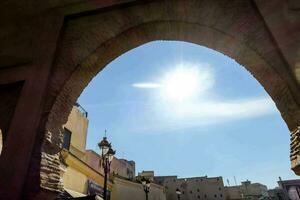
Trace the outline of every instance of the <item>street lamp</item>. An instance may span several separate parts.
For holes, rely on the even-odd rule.
[[[148,194],[150,191],[150,181],[144,177],[142,177],[141,182],[143,186],[144,191],[146,196],[146,200],[148,200]]]
[[[176,191],[177,196],[178,200],[180,200],[181,191],[177,188]]]
[[[112,148],[111,144],[108,142],[106,137],[103,137],[103,139],[98,145],[101,151],[101,155],[100,166],[102,162],[102,166],[104,170],[104,186],[103,199],[106,200],[107,200],[107,176],[110,171],[110,169],[111,161],[112,161],[115,154],[115,152]]]

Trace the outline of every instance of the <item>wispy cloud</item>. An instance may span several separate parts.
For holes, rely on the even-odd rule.
[[[223,124],[224,123],[232,123],[241,120],[254,118],[268,115],[276,113],[277,109],[273,101],[267,97],[259,97],[261,98],[246,99],[223,102],[221,101],[206,101],[182,104],[158,105],[151,109],[151,111],[145,110],[142,114],[138,114],[138,117],[133,121],[132,128],[132,132],[145,133],[165,133],[177,130],[181,130],[193,128],[198,128]],[[143,124],[143,126],[136,127],[135,124]]]
[[[189,116],[202,117],[209,118],[209,117],[229,119],[234,118],[246,118],[258,116],[273,112],[276,110],[274,102],[269,98],[263,97],[258,98],[244,99],[239,100],[229,101],[206,101],[191,103],[180,105],[176,109],[176,110],[180,116],[185,117]]]
[[[143,82],[141,83],[134,83],[133,82],[132,87],[139,88],[147,88],[145,89],[157,88],[161,87],[161,84],[148,82]]]

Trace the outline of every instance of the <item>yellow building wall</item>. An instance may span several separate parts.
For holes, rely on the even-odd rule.
[[[67,167],[66,171],[63,177],[63,180],[65,188],[73,190],[80,193],[85,194],[87,193],[87,184],[86,186],[87,180],[87,176],[84,174],[69,166],[70,167]]]
[[[71,142],[70,151],[75,154],[75,155],[81,159],[84,159],[85,149],[86,145],[86,141],[88,125],[88,120],[82,112],[75,106],[74,105],[68,119],[67,123],[63,126],[72,132],[71,137]]]
[[[71,136],[70,147],[69,151],[65,150],[62,150],[61,154],[64,159],[64,163],[66,166],[65,171],[62,176],[63,183],[65,188],[84,194],[87,194],[88,180],[92,180],[103,188],[104,182],[104,177],[97,171],[88,165],[85,161],[85,153],[86,141],[88,125],[88,120],[84,114],[75,106],[74,106],[68,118],[68,120],[64,127],[71,131]],[[108,188],[111,192],[112,188],[112,183],[108,180]]]
[[[102,187],[104,186],[104,178],[101,174],[90,167],[80,159],[66,151],[63,151],[62,154],[66,163],[68,167],[66,169],[64,174],[63,175],[63,180],[65,188],[69,189],[85,194],[87,193],[87,179],[91,180],[95,182]],[[112,190],[112,184],[109,180],[108,182],[108,188],[111,192]]]

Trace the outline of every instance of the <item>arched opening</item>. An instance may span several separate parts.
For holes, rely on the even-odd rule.
[[[81,16],[74,16],[67,19],[66,26],[61,39],[62,43],[58,51],[53,74],[52,83],[56,95],[52,102],[46,126],[46,134],[42,157],[46,163],[58,160],[58,151],[61,144],[62,134],[62,125],[66,122],[72,107],[83,90],[89,83],[106,65],[119,56],[132,49],[148,42],[158,40],[177,40],[202,45],[222,53],[234,59],[243,66],[259,81],[274,101],[283,118],[291,131],[296,130],[300,113],[299,105],[295,97],[298,93],[290,79],[283,75],[288,72],[279,69],[285,65],[262,22],[259,22],[259,14],[253,13],[251,20],[252,26],[243,27],[243,23],[235,27],[231,13],[237,12],[233,6],[231,11],[226,10],[225,15],[222,19],[218,17],[226,7],[216,4],[219,11],[211,14],[210,19],[216,19],[215,23],[208,22],[204,11],[198,16],[190,17],[186,14],[182,14],[185,10],[175,10],[176,6],[168,8],[175,12],[169,15],[163,12],[158,17],[157,10],[166,9],[165,5],[161,7],[160,2],[152,2],[150,8],[144,5],[136,5],[117,12],[109,11],[100,14],[94,13]],[[196,6],[188,5],[187,10],[191,13],[200,13]],[[129,25],[124,21],[117,21],[124,16],[128,16]],[[253,5],[245,2],[242,8],[246,10]],[[41,171],[42,177],[48,177],[47,172]],[[187,17],[178,19],[178,12]],[[110,27],[115,27],[110,31],[106,32]],[[62,87],[54,88],[61,83]],[[103,17],[108,20],[102,22]],[[51,154],[51,159],[46,155]],[[83,26],[86,31],[82,32]],[[131,15],[127,15],[128,10]]]
[[[93,97],[92,103],[99,101],[98,106],[100,107],[93,107],[93,105],[86,107],[86,103],[84,103],[79,99],[80,104],[84,107],[89,111],[89,116],[93,117],[97,112],[97,111],[101,113],[97,121],[93,121],[92,122],[93,118],[89,118],[89,123],[93,128],[93,132],[94,138],[89,140],[93,140],[93,144],[89,144],[89,149],[91,148],[95,151],[99,151],[95,147],[99,141],[96,139],[100,137],[101,133],[104,134],[102,129],[108,128],[109,132],[112,131],[108,134],[114,135],[114,138],[129,143],[131,147],[133,145],[128,141],[138,141],[142,145],[135,144],[136,151],[140,151],[143,152],[147,159],[145,159],[143,161],[149,165],[150,162],[155,163],[156,160],[158,162],[163,161],[167,158],[164,159],[159,157],[158,152],[154,153],[156,151],[153,148],[159,149],[159,147],[164,147],[158,151],[168,154],[167,157],[172,157],[172,160],[165,163],[165,164],[172,165],[172,161],[176,162],[175,161],[177,156],[181,158],[182,162],[180,166],[181,168],[188,167],[188,166],[183,165],[188,163],[192,166],[196,161],[189,161],[191,158],[180,155],[180,151],[186,148],[190,151],[192,151],[188,153],[194,157],[199,156],[201,159],[201,148],[192,148],[198,146],[198,145],[190,141],[194,140],[199,142],[199,146],[203,144],[203,150],[209,151],[209,156],[214,157],[218,157],[216,161],[211,160],[207,162],[212,162],[216,165],[220,165],[223,168],[227,168],[230,166],[235,169],[233,166],[239,166],[246,165],[245,162],[258,162],[259,159],[261,163],[276,154],[274,151],[284,140],[285,144],[280,153],[288,154],[288,141],[289,139],[288,130],[281,121],[281,126],[277,125],[281,119],[277,112],[277,118],[276,120],[272,118],[266,120],[265,122],[272,120],[276,122],[276,129],[275,124],[272,123],[264,127],[264,131],[259,132],[261,130],[253,128],[253,122],[249,122],[248,126],[246,125],[242,128],[238,128],[235,130],[237,132],[235,136],[240,135],[238,138],[234,138],[240,141],[233,145],[240,146],[234,150],[239,151],[246,157],[241,156],[238,158],[242,161],[238,164],[233,161],[229,162],[231,156],[235,153],[226,151],[226,138],[231,137],[229,133],[227,136],[217,135],[212,134],[214,133],[206,133],[213,135],[210,139],[201,137],[196,137],[195,134],[193,136],[183,135],[179,138],[177,135],[177,143],[175,140],[173,147],[163,142],[160,142],[160,140],[165,141],[170,140],[171,142],[173,136],[169,135],[168,140],[162,136],[157,137],[153,140],[155,136],[151,136],[151,132],[158,132],[162,130],[156,129],[149,130],[147,140],[139,135],[138,131],[143,132],[143,127],[139,128],[128,131],[128,127],[124,128],[121,123],[120,125],[121,118],[127,118],[121,111],[116,111],[111,108],[114,106],[121,110],[123,106],[124,107],[130,107],[129,105],[124,105],[118,106],[114,105],[110,105],[109,108],[113,117],[107,116],[111,113],[103,111],[106,105],[112,103],[118,104],[118,99],[123,99],[130,102],[134,101],[134,98],[130,99],[126,98],[127,93],[122,95],[122,94],[122,90],[114,90],[113,84],[109,81],[116,82],[124,87],[132,87],[136,89],[145,89],[150,88],[154,89],[162,86],[159,84],[163,84],[166,82],[164,80],[162,81],[153,74],[149,75],[151,77],[146,79],[147,80],[145,83],[145,77],[141,78],[144,71],[149,71],[149,68],[155,68],[154,71],[163,71],[163,73],[156,73],[155,75],[166,77],[163,75],[166,71],[168,73],[173,71],[177,72],[176,68],[181,65],[185,65],[184,68],[188,70],[181,70],[179,74],[183,74],[191,78],[193,78],[189,72],[190,72],[191,67],[189,63],[185,63],[184,61],[192,59],[174,58],[177,54],[175,53],[170,56],[166,56],[168,58],[164,60],[160,57],[157,57],[157,52],[154,57],[154,55],[150,55],[151,52],[158,51],[162,48],[166,51],[170,51],[173,49],[165,49],[160,46],[171,44],[174,42],[153,42],[147,43],[137,48],[127,52],[111,63],[107,65],[105,69],[93,81],[99,80],[98,77],[102,77],[107,71],[111,71],[111,76],[105,76],[106,81],[98,82],[98,87],[94,86],[94,90],[90,91],[89,96],[92,93],[103,93],[103,95]],[[221,64],[217,63],[213,63],[220,68],[224,68],[223,73],[219,72],[217,77],[214,77],[214,80],[211,80],[211,76],[214,76],[208,70],[215,67],[207,66],[207,64],[203,66],[199,65],[198,67],[199,63],[193,63],[196,67],[201,69],[200,73],[206,76],[201,80],[202,86],[205,84],[209,84],[203,87],[209,87],[212,81],[217,81],[223,76],[219,75],[224,73],[224,77],[226,78],[226,72],[231,71],[232,75],[234,74],[236,76],[231,76],[232,79],[238,79],[239,76],[244,77],[242,78],[249,77],[255,83],[255,87],[259,87],[259,91],[252,91],[246,86],[245,82],[241,81],[240,83],[236,82],[235,85],[239,84],[244,86],[244,95],[248,93],[250,100],[246,102],[236,103],[240,101],[235,98],[235,102],[230,103],[230,99],[225,98],[227,103],[231,105],[230,107],[220,105],[220,102],[214,101],[214,104],[210,106],[208,102],[202,102],[199,104],[205,104],[212,110],[213,114],[212,119],[216,121],[220,120],[218,114],[222,114],[223,111],[227,119],[230,123],[231,117],[235,118],[234,114],[239,118],[244,118],[243,114],[254,116],[268,114],[270,108],[272,107],[272,110],[276,110],[275,106],[270,104],[271,99],[267,100],[263,98],[256,98],[251,95],[266,95],[264,90],[250,75],[245,69],[243,72],[244,76],[233,70],[230,68],[243,68],[231,60],[227,57],[225,60],[228,59],[226,66],[220,66]],[[164,115],[168,109],[153,111],[153,109],[151,113],[151,117],[158,119],[153,123],[152,121],[152,126],[159,126],[163,124],[168,125],[162,128],[167,129],[165,132],[171,131],[173,134],[178,134],[178,132],[176,133],[176,129],[182,129],[185,131],[190,131],[191,127],[188,126],[180,127],[180,121],[181,122],[185,123],[184,119],[191,120],[191,118],[196,118],[196,121],[192,122],[192,127],[196,125],[200,125],[201,126],[205,118],[209,120],[209,113],[204,114],[204,118],[197,114],[191,117],[189,116],[191,109],[200,109],[203,113],[206,111],[199,107],[194,103],[191,108],[187,110],[179,110],[180,114],[183,115],[181,119],[177,121],[177,119],[173,121],[171,119],[171,123],[174,126],[178,125],[179,127],[171,127],[166,123],[169,123],[165,121],[160,124],[158,123],[164,118],[159,118],[158,115]],[[136,112],[131,112],[128,117],[135,122],[131,125],[142,125],[146,124],[151,127],[151,120],[148,119],[139,121],[134,121],[136,119],[133,118],[141,119],[143,118],[138,111]],[[177,101],[184,101],[184,99],[178,99],[175,93],[174,97],[173,89],[172,91],[167,90],[168,95],[167,96],[167,103],[171,105],[169,111],[170,113],[170,109],[176,110],[175,105],[179,106]],[[123,63],[128,65],[125,61],[126,59],[121,59],[127,55],[132,53],[130,52],[138,52],[140,48],[143,54],[138,54],[134,56],[128,56],[127,60],[135,60],[130,63],[133,67],[128,67],[122,70]],[[274,141],[274,148],[265,149],[264,143],[268,142],[269,137],[274,137],[270,141]],[[260,153],[260,158],[256,157],[255,159],[249,159],[253,152],[250,151],[264,152],[264,154]],[[179,46],[186,43],[177,42],[178,44],[177,48],[173,46],[174,51],[179,52],[178,57],[182,56]],[[106,98],[104,97],[116,94],[117,98],[108,100],[105,102],[101,100]],[[277,130],[282,130],[285,134],[283,138],[276,138],[281,134],[275,133],[277,128]],[[257,174],[265,175],[267,169],[263,169],[264,173],[258,169],[254,172]],[[232,113],[226,116],[226,110],[236,110],[238,113]],[[162,66],[157,67],[158,64],[150,60],[161,60]],[[217,176],[221,174],[213,174],[209,171],[207,166],[206,171],[210,176]],[[137,62],[135,61],[142,57],[142,55],[148,55],[142,58],[146,60],[143,62]],[[261,135],[254,135],[258,132],[261,134],[268,135],[267,138],[259,137]],[[146,51],[144,46],[151,46],[155,46],[150,50]],[[225,92],[221,90],[217,91],[223,95],[231,92],[229,91]],[[288,160],[285,156],[285,160],[286,168],[287,170],[289,168],[288,164]],[[231,95],[239,96],[240,94],[234,90]],[[220,57],[219,53],[215,52],[213,54],[219,54],[213,58],[217,59]],[[121,81],[127,78],[131,81],[125,83]],[[237,180],[246,180],[246,177],[240,177],[237,175],[239,179]],[[128,132],[135,132],[135,136],[129,135],[128,136]],[[200,48],[200,46],[192,44],[188,44],[196,48]],[[200,176],[205,174],[205,170],[199,173]],[[223,181],[225,182],[226,178],[233,179],[233,177],[224,177]],[[150,108],[156,106],[148,102]],[[108,121],[101,122],[100,120],[104,120],[104,118],[108,118]],[[94,83],[92,82],[87,88],[91,88]],[[216,151],[217,148],[222,148],[221,152]],[[170,57],[172,61],[165,64],[166,60],[170,60]],[[169,114],[168,119],[172,115],[177,114],[173,112],[172,114]],[[198,130],[206,132],[203,127]],[[122,135],[126,135],[126,140],[120,136]],[[247,171],[254,171],[248,168],[248,170],[244,169],[244,174],[246,170]],[[176,85],[176,89],[180,89],[180,85]],[[116,132],[120,132],[120,135],[115,136]],[[216,129],[215,129],[216,134],[221,131]],[[134,73],[137,69],[141,73]],[[96,124],[103,124],[95,128]],[[214,129],[210,125],[207,129]],[[222,173],[220,167],[217,172]],[[233,185],[235,181],[231,180],[231,184]],[[158,155],[156,156],[151,156],[152,153]],[[182,77],[179,77],[178,81],[180,82]],[[226,83],[218,83],[220,87],[221,85]],[[114,121],[113,118],[117,118],[119,120]],[[214,141],[212,142],[217,144],[210,144],[210,141]],[[258,146],[252,146],[254,142]],[[171,85],[172,87],[173,82],[171,77]],[[204,99],[208,98],[207,96],[203,96]],[[213,108],[217,108],[217,110],[213,111]],[[209,146],[209,150],[206,150],[207,146]],[[202,49],[206,49],[207,52],[208,50],[202,46]],[[239,113],[240,110],[245,110],[240,113]],[[131,115],[137,115],[135,116],[131,118]],[[227,129],[227,132],[233,130]],[[172,175],[177,172],[171,172]],[[255,125],[259,126],[260,122]],[[227,86],[232,88],[233,86],[229,84],[231,86]],[[224,89],[228,89],[225,85]],[[129,149],[128,145],[125,149]],[[175,151],[177,147],[179,151]],[[197,71],[191,71],[194,72],[197,74]],[[263,164],[259,167],[256,168],[261,168]],[[187,81],[185,78],[183,82]],[[131,107],[132,110],[136,108]],[[94,112],[93,109],[98,110]],[[143,167],[147,169],[146,165]],[[269,167],[273,169],[276,167]],[[157,142],[159,145],[154,144]],[[192,55],[195,52],[191,52]],[[113,63],[119,63],[117,64],[111,64]],[[146,63],[152,63],[147,65]],[[139,68],[135,67],[139,65]],[[175,73],[175,77],[178,75]],[[202,88],[196,88],[199,90]],[[140,98],[138,95],[136,98]],[[152,99],[154,101],[158,99]],[[241,123],[239,120],[237,123]],[[114,125],[110,125],[111,122]],[[217,124],[214,126],[218,126],[218,122]],[[119,126],[117,128],[113,126]],[[242,138],[245,138],[244,142]],[[182,142],[178,143],[178,140]],[[118,147],[117,150],[121,150]],[[132,148],[131,151],[135,151]],[[151,160],[147,163],[147,160]],[[280,159],[280,163],[281,161],[284,159]],[[204,163],[207,160],[203,160]],[[275,174],[275,180],[277,177]],[[277,182],[274,180],[274,184]],[[267,158],[264,156],[268,155]],[[121,94],[117,94],[115,93],[121,93]],[[121,97],[124,95],[126,97]],[[275,156],[278,157],[278,154]],[[200,165],[204,166],[205,164]],[[141,170],[142,168],[137,169]],[[249,178],[253,180],[252,178],[248,177]],[[156,49],[154,48],[156,45]],[[206,61],[202,61],[206,63]],[[126,121],[126,125],[128,125]],[[273,124],[273,128],[271,124]],[[188,142],[185,140],[189,140]],[[278,142],[277,144],[275,140]],[[144,148],[148,150],[144,150]],[[149,155],[147,155],[148,151]],[[140,160],[136,160],[137,162]],[[223,193],[219,195],[223,195]],[[204,58],[201,59],[205,60]],[[150,65],[157,65],[153,66]],[[192,171],[191,169],[188,170]]]
[[[291,133],[291,165],[296,174],[300,174],[300,158],[298,150],[299,112],[300,99],[299,84],[297,80],[298,63],[297,53],[299,43],[296,19],[292,16],[297,15],[297,7],[289,2],[281,1],[274,3],[262,2],[253,0],[235,1],[199,1],[191,0],[183,1],[179,0],[161,1],[89,1],[70,4],[64,1],[37,6],[27,3],[17,17],[14,3],[3,6],[5,18],[19,22],[18,18],[25,19],[19,23],[8,22],[1,25],[4,31],[1,38],[4,47],[1,56],[1,84],[11,83],[15,81],[25,81],[17,108],[10,125],[6,112],[2,112],[1,127],[6,142],[1,157],[1,193],[13,193],[15,197],[24,194],[35,193],[40,182],[43,188],[58,192],[61,185],[57,177],[59,166],[57,153],[60,149],[62,138],[62,126],[66,121],[76,99],[92,78],[112,60],[133,48],[151,41],[160,40],[174,40],[187,41],[206,46],[229,56],[246,67],[264,87],[276,104]],[[7,106],[2,100],[2,110],[12,112],[14,106]],[[9,103],[16,98],[10,97]],[[4,95],[10,96],[11,91]],[[37,98],[30,98],[36,94]],[[17,40],[20,45],[15,45]],[[27,112],[31,117],[27,117]],[[40,159],[42,153],[42,163]]]

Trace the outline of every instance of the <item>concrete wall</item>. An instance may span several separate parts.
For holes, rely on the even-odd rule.
[[[180,200],[184,200],[207,199],[225,199],[225,192],[222,177],[217,177],[211,178],[205,177],[185,178],[187,179],[182,178],[178,179],[177,176],[162,176],[158,177],[154,177],[155,182],[162,185],[166,187],[167,197],[168,200],[177,200],[176,189],[178,188],[182,192]]]
[[[142,184],[122,179],[118,178],[114,178],[113,194],[112,199],[113,200],[144,200],[145,198],[145,192],[144,192]],[[166,194],[163,187],[152,183],[150,187],[149,198],[149,200],[166,200]]]

